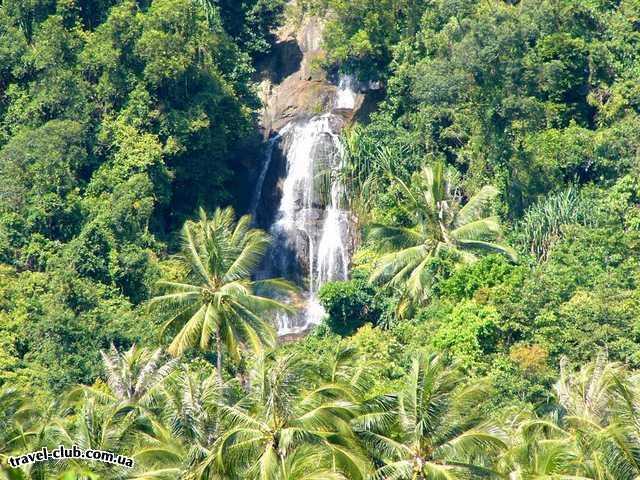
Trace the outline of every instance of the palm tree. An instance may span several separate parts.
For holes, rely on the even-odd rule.
[[[373,385],[373,371],[376,363],[367,359],[362,358],[356,348],[339,345],[319,367],[318,371],[321,384],[315,391],[318,395],[322,395],[328,398],[339,398],[358,403],[364,399]]]
[[[177,359],[164,360],[161,348],[153,351],[133,345],[128,351],[120,353],[113,344],[108,352],[101,351],[103,362],[107,375],[108,390],[99,385],[79,387],[70,391],[63,401],[65,408],[52,410],[62,410],[62,418],[53,416],[51,423],[40,435],[41,443],[56,446],[60,443],[83,445],[87,448],[97,448],[112,451],[114,447],[132,449],[137,440],[148,428],[157,407],[155,400],[168,377],[176,369]],[[60,465],[62,478],[86,479],[99,478],[98,473],[104,470],[103,465],[97,464],[85,465],[74,460],[70,465]]]
[[[37,431],[33,428],[38,424],[39,414],[31,405],[22,394],[15,389],[3,385],[0,389],[0,479],[16,480],[26,478],[22,470],[9,468],[8,457],[25,453],[33,438],[37,436]]]
[[[318,451],[312,446],[307,445],[298,448],[293,451],[284,460],[276,478],[278,480],[350,480],[351,477],[347,477],[341,472],[335,470],[331,465],[330,460],[324,451]]]
[[[484,422],[478,411],[479,403],[489,394],[484,382],[476,381],[467,386],[463,385],[464,376],[461,371],[439,354],[420,354],[414,361],[403,390],[399,395],[393,418],[388,415],[367,417],[359,428],[360,434],[376,457],[385,463],[376,473],[375,478],[391,480],[419,480],[467,478],[470,473],[489,475],[494,474],[488,467],[490,459],[495,458],[497,452],[506,447],[499,430]]]
[[[460,191],[452,171],[445,169],[444,163],[438,162],[413,175],[408,185],[400,177],[390,174],[392,183],[402,193],[403,201],[399,207],[410,221],[411,226],[396,226],[373,224],[368,237],[384,253],[375,263],[370,279],[374,282],[382,282],[405,290],[405,304],[425,300],[433,281],[431,266],[434,259],[446,255],[458,262],[474,262],[478,255],[492,253],[503,254],[515,261],[516,253],[512,248],[498,242],[501,237],[501,229],[497,217],[484,216],[489,204],[499,193],[493,186],[485,186],[463,205]]]
[[[501,455],[497,469],[503,473],[502,477],[511,480],[525,480],[533,478],[543,480],[558,480],[563,479],[588,480],[579,474],[581,466],[579,453],[574,437],[557,423],[557,417],[552,416],[541,418],[520,411],[518,414],[504,422],[509,431],[509,448]]]
[[[199,346],[203,351],[208,349],[211,339],[215,339],[218,375],[222,378],[223,343],[231,355],[238,356],[237,352],[240,345],[248,344],[257,352],[265,345],[272,345],[275,339],[274,328],[261,316],[277,310],[286,310],[291,308],[278,301],[255,293],[255,288],[261,288],[277,294],[292,291],[290,283],[277,279],[252,281],[251,276],[261,260],[269,243],[269,238],[263,231],[250,228],[251,218],[247,214],[234,223],[234,211],[230,208],[216,210],[210,219],[202,208],[198,222],[187,221],[182,229],[183,247],[179,260],[189,272],[184,282],[166,281],[160,282],[169,292],[151,299],[153,303],[172,308],[172,317],[163,325],[162,332],[171,326],[180,328],[167,350],[174,355],[180,355],[190,347]]]
[[[239,471],[243,472],[242,478],[284,480],[310,478],[347,478],[355,480],[364,479],[370,466],[351,429],[350,422],[355,416],[357,409],[353,402],[337,399],[326,400],[322,386],[315,383],[307,365],[292,355],[276,357],[270,354],[260,356],[256,367],[252,372],[252,388],[249,396],[235,405],[223,407],[223,411],[232,425],[221,439],[216,456],[210,460],[221,464],[230,463],[229,470],[232,474]]]
[[[212,456],[225,427],[220,414],[220,405],[226,403],[225,394],[227,386],[221,383],[216,375],[205,376],[201,373],[184,368],[176,377],[165,380],[159,400],[159,412],[151,419],[153,426],[151,432],[141,434],[140,440],[141,446],[134,455],[139,465],[139,473],[133,477],[138,480],[150,480],[187,478],[194,480],[224,478],[216,469],[216,464],[205,464],[208,457]]]
[[[157,349],[153,351],[143,348],[138,348],[134,345],[126,352],[120,354],[112,344],[109,352],[101,351],[103,362],[107,375],[107,383],[115,399],[120,402],[145,404],[151,395],[155,392],[165,379],[175,368],[177,360],[162,361],[162,349]]]
[[[588,421],[592,425],[606,423],[611,417],[617,397],[617,390],[624,380],[625,370],[621,365],[607,361],[606,355],[599,353],[594,362],[586,365],[576,373],[568,372],[567,361],[563,356],[560,362],[560,376],[554,387],[558,403],[563,409],[563,415],[565,419],[580,419]]]
[[[561,361],[561,374],[555,388],[560,411],[560,419],[565,429],[573,435],[580,456],[578,460],[584,476],[598,480],[630,480],[640,477],[640,392],[637,386],[637,380],[620,364],[608,362],[604,354],[600,353],[592,363],[585,366],[575,373],[567,373],[566,360]]]
[[[76,445],[82,449],[102,450],[122,455],[130,456],[139,434],[149,428],[147,413],[133,405],[125,403],[108,403],[94,395],[91,390],[74,390],[64,403],[65,407],[60,416],[52,420],[43,438],[51,448],[61,444],[68,445]],[[54,464],[35,464],[45,466],[50,471],[69,474],[69,478],[85,479],[109,477],[113,479],[128,478],[130,472],[125,467],[117,467],[97,461],[91,462],[73,459],[58,462]]]

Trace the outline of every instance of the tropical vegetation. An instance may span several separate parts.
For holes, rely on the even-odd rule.
[[[640,476],[640,1],[630,0],[0,0],[0,480],[174,480],[362,480],[553,479],[632,480]],[[276,338],[274,316],[296,310],[300,298],[294,285],[263,270],[272,238],[249,214],[256,163],[266,148],[257,127],[265,68],[286,63],[273,44],[292,45],[290,33],[314,15],[323,21],[323,45],[304,77],[349,75],[371,92],[356,119],[341,135],[343,200],[357,219],[354,252],[348,280],[325,283],[317,294],[326,314],[321,324],[294,342]],[[12,467],[7,459],[60,444],[113,452],[134,459],[134,468],[77,459]]]

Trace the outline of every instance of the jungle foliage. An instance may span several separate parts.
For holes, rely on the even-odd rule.
[[[316,480],[345,479],[465,479],[469,478],[630,480],[640,477],[640,207],[640,2],[636,0],[299,0],[288,3],[283,0],[5,0],[0,2],[0,479],[197,479]],[[255,279],[270,238],[246,217],[247,159],[260,149],[254,67],[269,55],[277,26],[314,14],[324,18],[324,54],[318,67],[354,75],[369,86],[380,86],[375,112],[344,134],[346,202],[359,218],[359,243],[348,281],[324,284],[318,296],[327,314],[322,324],[299,341],[277,344],[271,321],[274,312],[291,309],[292,285],[278,279]],[[132,471],[94,462],[41,463],[17,469],[7,467],[7,457],[62,443],[115,452],[135,458]]]

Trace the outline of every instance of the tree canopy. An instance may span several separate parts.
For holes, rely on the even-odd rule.
[[[559,479],[632,480],[640,478],[640,162],[640,2],[636,0],[0,0],[0,480],[366,480]],[[324,283],[316,296],[325,312],[322,322],[296,341],[276,337],[273,313],[301,308],[292,284],[270,275],[264,265],[272,238],[246,213],[265,146],[259,127],[266,66],[285,64],[310,16],[323,28],[320,49],[295,79],[311,86],[347,75],[366,100],[340,134],[340,160],[329,176],[341,182],[339,206],[351,209],[353,250],[347,280]],[[128,456],[134,468],[78,459],[11,466],[8,459],[60,444]],[[279,197],[278,178],[268,182]]]

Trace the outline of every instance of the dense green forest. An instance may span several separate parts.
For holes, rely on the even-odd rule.
[[[475,478],[632,480],[640,477],[640,0],[0,0],[0,479],[79,479],[446,480]],[[359,241],[348,280],[328,283],[319,291],[326,319],[304,338],[279,343],[271,321],[274,313],[296,308],[282,299],[297,290],[289,281],[254,277],[271,239],[247,214],[251,161],[265,149],[257,127],[261,105],[256,72],[272,52],[277,28],[313,16],[324,19],[323,55],[314,67],[382,85],[382,97],[371,114],[343,131],[345,200],[358,219]],[[135,459],[134,469],[72,460],[11,468],[7,458],[62,444],[115,452]]]

